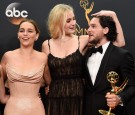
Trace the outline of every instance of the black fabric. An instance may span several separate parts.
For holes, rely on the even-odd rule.
[[[82,65],[83,57],[79,50],[79,46],[78,49],[76,51],[69,55],[64,58],[59,58],[54,56],[50,53],[48,56],[48,64],[50,71],[50,72],[52,79],[50,86],[50,91],[48,97],[48,106],[47,115],[83,115],[82,111],[83,105],[84,84],[84,79],[82,73]]]
[[[92,47],[91,52],[94,53],[100,52],[102,55],[103,50],[101,45],[100,48],[99,46],[98,48]]]
[[[117,115],[127,115],[127,108],[126,106],[128,101],[134,96],[135,92],[135,76],[134,63],[134,59],[133,57],[128,51],[121,48],[119,48],[110,43],[110,44],[107,49],[105,54],[104,55],[96,77],[95,83],[93,86],[87,64],[91,49],[89,49],[86,53],[84,57],[85,59],[84,74],[86,78],[86,87],[84,93],[84,114],[82,115],[101,115],[98,111],[99,109],[108,110],[110,109],[108,108],[105,96],[107,92],[110,92],[112,88],[110,83],[108,81],[106,75],[107,77],[108,72],[113,71],[117,72],[119,76],[119,79],[116,85],[116,86],[120,86],[124,81],[127,77],[129,80],[125,88],[119,95],[121,96],[124,106],[118,106],[113,110],[111,111]]]

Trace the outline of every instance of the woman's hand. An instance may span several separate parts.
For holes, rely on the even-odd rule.
[[[116,14],[114,11],[106,10],[102,10],[96,13],[92,14],[92,16],[103,16],[103,15],[107,16],[111,16],[112,18],[117,15]]]
[[[49,86],[45,87],[45,94],[48,95],[49,91]]]

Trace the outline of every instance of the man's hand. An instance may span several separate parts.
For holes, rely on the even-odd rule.
[[[106,97],[107,101],[107,105],[113,109],[118,105],[121,104],[121,100],[118,95],[117,95],[113,93],[108,92],[105,97]]]

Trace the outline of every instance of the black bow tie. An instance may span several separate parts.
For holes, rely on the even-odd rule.
[[[91,51],[92,50],[91,52],[93,53],[100,52],[102,54],[103,51],[102,46],[98,47],[99,48],[92,47]]]

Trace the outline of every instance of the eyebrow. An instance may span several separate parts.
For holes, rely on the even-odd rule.
[[[27,30],[33,30],[35,29],[27,28]],[[26,29],[24,28],[19,28],[24,30]]]

